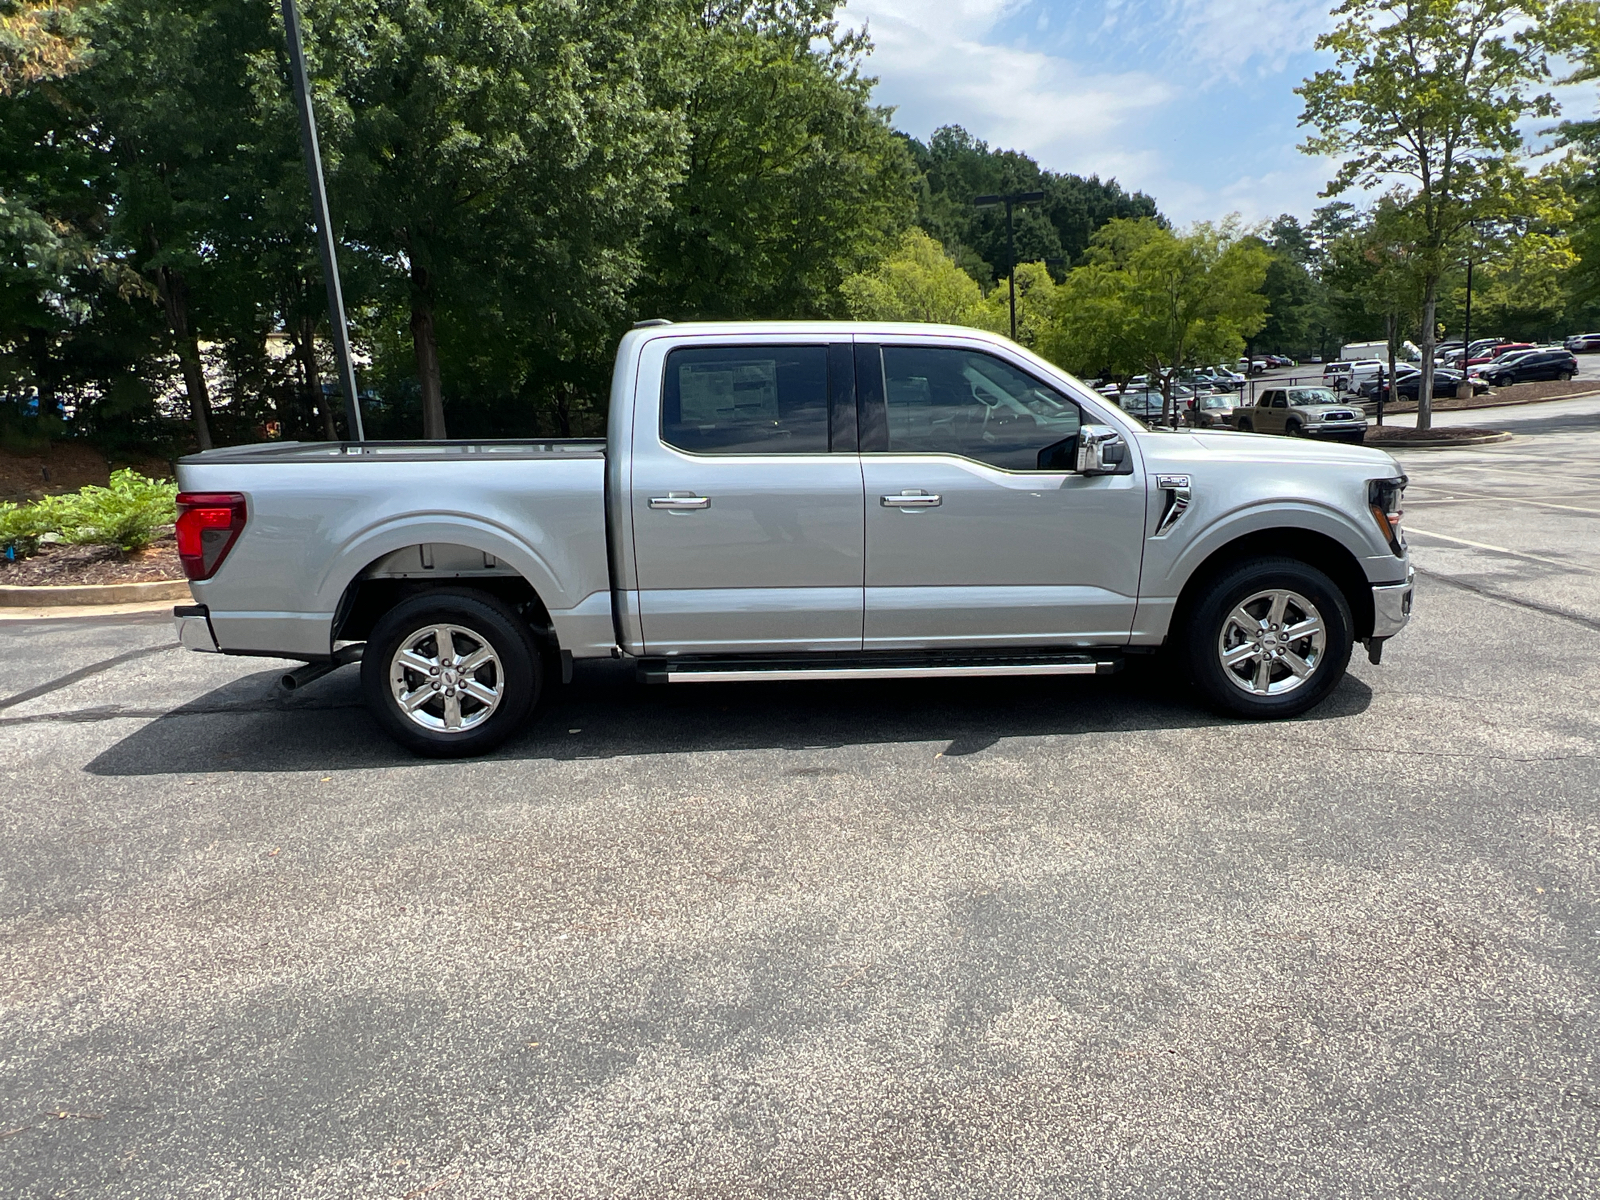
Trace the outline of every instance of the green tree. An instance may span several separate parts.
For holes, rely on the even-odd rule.
[[[842,31],[833,16],[838,0],[742,0],[729,5],[689,5],[659,72],[662,103],[684,113],[688,135],[685,170],[671,191],[672,211],[654,224],[646,250],[649,265],[633,307],[644,315],[676,317],[814,317],[838,315],[840,282],[870,266],[892,247],[912,217],[912,168],[902,143],[892,132],[886,111],[871,103],[872,80],[860,72],[870,46],[863,33]]]
[[[412,342],[425,438],[446,436],[440,361],[441,324],[457,336],[503,347],[520,366],[576,352],[582,343],[615,323],[641,270],[640,243],[649,221],[665,212],[669,185],[678,177],[682,121],[651,98],[647,71],[667,22],[656,6],[635,0],[329,0],[308,12],[308,41],[329,149],[331,201],[347,242],[365,249],[398,285]]]
[[[1317,48],[1333,52],[1338,66],[1314,74],[1297,90],[1305,101],[1301,122],[1317,131],[1302,147],[1307,153],[1345,157],[1326,194],[1405,183],[1416,211],[1416,255],[1423,285],[1418,428],[1430,427],[1435,316],[1440,281],[1453,259],[1456,244],[1470,221],[1513,212],[1522,189],[1520,121],[1556,113],[1553,97],[1529,91],[1550,78],[1540,32],[1551,7],[1543,0],[1347,0],[1335,10],[1339,25],[1317,41]]]
[[[1030,156],[1014,150],[997,150],[959,126],[946,126],[936,130],[926,145],[907,137],[906,142],[921,175],[918,191],[918,223],[945,246],[955,260],[985,288],[1010,270],[1004,209],[976,209],[971,202],[979,195],[1019,191],[1042,191],[1045,198],[1015,211],[1015,242],[1018,263],[1050,260],[1056,264],[1053,274],[1059,278],[1071,264],[1081,262],[1093,233],[1111,219],[1159,218],[1154,199],[1142,193],[1128,193],[1115,181],[1053,172],[1042,168]]]
[[[1092,238],[1087,263],[1071,272],[1057,291],[1056,320],[1039,348],[1045,356],[1080,374],[1147,372],[1163,382],[1163,417],[1172,415],[1172,382],[1177,368],[1236,356],[1264,321],[1266,302],[1261,292],[1270,256],[1258,238],[1244,236],[1235,217],[1219,225],[1200,223],[1178,235],[1148,219],[1111,221]]]
[[[847,310],[853,319],[970,324],[973,312],[984,302],[979,285],[950,258],[938,242],[919,229],[910,229],[902,237],[899,247],[870,271],[846,277],[841,288]]]
[[[1041,262],[1020,262],[1016,268],[1016,342],[1036,351],[1049,338],[1054,325],[1057,287],[1046,265]],[[998,333],[1011,336],[1009,279],[1002,278],[970,315],[968,323]]]

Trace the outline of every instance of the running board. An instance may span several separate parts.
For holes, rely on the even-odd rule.
[[[638,665],[639,680],[647,684],[764,681],[841,681],[904,678],[938,678],[998,676],[1111,675],[1121,670],[1123,664],[1119,652],[1102,653],[926,656],[887,655],[882,657],[819,655],[815,658],[646,660]]]

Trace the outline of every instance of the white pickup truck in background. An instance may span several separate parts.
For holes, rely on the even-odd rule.
[[[510,734],[577,658],[630,658],[648,682],[1104,673],[1168,643],[1211,703],[1245,717],[1284,717],[1306,711],[1338,684],[1357,640],[1373,658],[1409,619],[1413,579],[1399,522],[1404,475],[1382,451],[1209,431],[1154,432],[1076,380],[1003,338],[960,327],[852,323],[661,323],[627,333],[617,354],[605,440],[267,444],[210,451],[181,460],[178,537],[196,603],[175,610],[181,641],[196,650],[303,660],[290,685],[358,659],[368,706],[389,734],[422,754],[482,753]]]

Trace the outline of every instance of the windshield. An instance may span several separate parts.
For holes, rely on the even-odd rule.
[[[1321,388],[1297,388],[1289,390],[1289,401],[1291,405],[1300,406],[1331,404],[1338,403],[1337,398],[1331,389]]]
[[[1234,407],[1233,398],[1229,395],[1212,394],[1207,396],[1200,397],[1199,402],[1200,406],[1206,409],[1225,409]]]

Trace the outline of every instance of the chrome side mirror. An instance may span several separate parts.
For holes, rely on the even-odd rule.
[[[1083,475],[1132,474],[1132,464],[1127,443],[1114,428],[1086,423],[1079,430],[1075,470]]]

